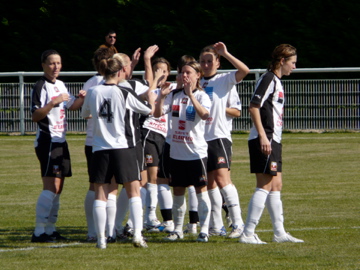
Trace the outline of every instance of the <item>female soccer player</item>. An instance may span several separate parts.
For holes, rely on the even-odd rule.
[[[266,204],[271,218],[274,232],[273,242],[292,242],[297,243],[305,241],[296,238],[287,233],[284,228],[283,209],[280,194],[282,187],[282,148],[281,141],[283,122],[284,90],[280,79],[284,76],[288,76],[296,68],[297,56],[297,52],[295,48],[288,44],[281,44],[275,48],[272,54],[272,60],[268,68],[268,72],[262,75],[257,83],[255,91],[251,99],[249,110],[253,124],[250,132],[248,144],[250,156],[250,165],[251,173],[255,173],[257,182],[256,189],[249,203],[247,219],[244,231],[240,238],[240,243],[261,244],[266,244],[255,233],[255,228],[259,221]]]
[[[35,143],[34,143],[36,154],[40,162],[43,185],[43,190],[39,196],[36,207],[36,223],[35,230],[32,236],[31,242],[51,242],[54,240],[65,240],[66,238],[62,236],[56,231],[55,224],[57,220],[60,203],[59,201],[65,178],[72,176],[68,146],[65,138],[67,125],[66,118],[66,109],[77,110],[82,106],[86,92],[82,89],[79,93],[79,98],[76,98],[69,93],[63,82],[57,79],[59,75],[62,65],[61,58],[58,52],[54,50],[48,50],[42,53],[41,60],[44,75],[36,84],[32,92],[32,101],[31,109],[33,121],[38,123],[38,128]]]
[[[112,58],[106,60],[102,60],[100,64],[100,69],[105,78],[105,84],[90,88],[83,106],[82,115],[85,118],[92,114],[94,120],[93,139],[93,151],[92,168],[90,180],[94,185],[95,189],[94,216],[97,234],[97,247],[102,249],[106,248],[105,226],[106,224],[106,203],[108,198],[109,184],[113,175],[117,183],[124,185],[129,199],[130,209],[130,214],[134,224],[134,232],[133,243],[135,247],[148,247],[141,234],[142,226],[142,205],[140,195],[140,172],[136,150],[136,142],[135,129],[130,111],[143,114],[151,114],[154,107],[154,96],[148,95],[149,106],[144,103],[134,92],[118,86],[119,82],[125,79],[126,73],[124,68],[119,60]]]
[[[155,116],[157,117],[165,113],[170,112],[170,128],[169,130],[171,138],[170,147],[170,162],[171,184],[173,187],[174,196],[173,211],[175,227],[174,231],[168,235],[166,239],[172,241],[183,238],[182,226],[183,227],[186,205],[184,196],[186,187],[194,184],[199,201],[198,210],[201,228],[197,241],[204,242],[208,242],[208,232],[210,213],[210,202],[207,191],[207,177],[206,173],[207,151],[207,144],[204,138],[205,126],[205,120],[208,118],[211,104],[209,97],[200,87],[200,79],[202,74],[200,65],[196,62],[189,62],[182,67],[182,76],[184,88],[179,90],[171,91],[168,83],[162,88],[160,96],[156,105]],[[165,100],[166,95],[171,96]]]
[[[241,61],[229,53],[224,43],[218,42],[213,45],[203,48],[200,54],[200,63],[204,73],[204,77],[201,81],[201,85],[209,96],[212,102],[212,107],[209,118],[207,119],[205,131],[205,138],[208,144],[208,189],[212,204],[212,210],[215,219],[220,220],[214,224],[222,224],[221,216],[222,194],[228,208],[232,222],[232,231],[228,237],[233,238],[240,237],[243,229],[243,221],[241,217],[241,211],[237,188],[232,184],[229,173],[231,158],[231,141],[228,139],[231,134],[228,128],[226,117],[226,112],[228,97],[231,89],[245,77],[249,71],[248,67]],[[220,55],[228,60],[236,69],[236,71],[217,75],[217,71],[220,66]],[[213,234],[217,232],[221,235],[222,228],[213,228]]]

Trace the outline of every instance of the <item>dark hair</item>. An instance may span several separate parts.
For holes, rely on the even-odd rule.
[[[112,34],[116,34],[116,32],[114,30],[110,29],[111,30],[107,31],[105,36]]]
[[[268,67],[268,71],[272,71],[276,70],[279,66],[282,59],[285,59],[286,62],[290,57],[297,55],[297,51],[296,48],[289,44],[279,44],[273,51],[271,57],[272,57],[272,61],[270,63]]]
[[[116,73],[122,69],[123,67],[121,63],[118,59],[112,58],[108,58],[110,59],[102,59],[99,64],[99,73],[105,77],[107,79],[113,77],[115,74]]]
[[[109,48],[102,47],[100,48],[99,48],[94,52],[94,56],[93,57],[92,62],[94,66],[95,70],[99,72],[99,63],[104,59],[108,59],[112,57],[113,55],[113,51],[108,49]]]
[[[41,63],[45,63],[47,59],[50,55],[60,55],[56,50],[51,49],[44,51],[41,55]]]
[[[214,49],[213,45],[209,45],[205,47],[201,50],[200,55],[200,56],[204,53],[209,52],[207,53],[212,53],[216,56],[214,57],[220,61],[220,57],[221,57],[217,52],[215,48]]]
[[[177,64],[177,71],[180,72],[181,72],[182,67],[187,63],[189,62],[196,61],[196,60],[193,56],[187,55],[183,55],[179,60]]]
[[[157,57],[159,58],[155,58],[152,62],[152,69],[154,70],[155,65],[159,63],[163,63],[167,65],[168,71],[170,74],[171,70],[171,66],[169,62],[164,58],[162,57]]]

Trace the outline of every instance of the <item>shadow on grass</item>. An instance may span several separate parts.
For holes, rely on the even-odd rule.
[[[21,248],[28,247],[30,243],[38,245],[38,243],[31,243],[31,237],[33,233],[34,227],[26,227],[24,228],[10,228],[0,229],[0,248]],[[62,226],[57,228],[58,232],[68,240],[64,241],[57,241],[58,244],[75,243],[73,242],[82,243],[88,243],[86,240],[87,231],[85,227]],[[158,243],[156,244],[165,243],[192,243],[196,242],[197,236],[192,236],[184,235],[184,238],[173,242],[165,239],[168,234],[163,232],[159,233],[150,233],[144,232],[144,236],[147,240],[148,243]],[[118,244],[125,243],[131,243],[132,239],[130,238],[126,241],[117,241]],[[226,241],[223,237],[217,241]]]

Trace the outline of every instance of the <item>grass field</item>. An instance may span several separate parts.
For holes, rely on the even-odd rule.
[[[42,187],[38,164],[33,147],[34,136],[0,136],[0,269],[360,269],[360,157],[360,133],[332,133],[314,134],[297,133],[283,135],[283,171],[284,181],[282,197],[284,207],[285,227],[293,236],[306,240],[301,244],[284,243],[282,244],[272,243],[272,230],[269,216],[266,209],[256,230],[262,241],[267,241],[269,245],[250,245],[240,244],[237,240],[212,237],[208,243],[196,243],[194,238],[187,238],[174,244],[161,241],[165,234],[145,234],[149,241],[149,249],[136,249],[129,243],[121,243],[109,244],[106,250],[96,249],[94,244],[85,243],[86,227],[83,203],[88,187],[84,150],[84,135],[75,135],[67,136],[72,158],[73,177],[67,179],[62,195],[58,229],[70,241],[56,244],[35,244],[30,242],[35,219],[35,204]],[[246,134],[234,134],[232,179],[239,191],[243,218],[246,219],[247,206],[255,187],[255,177],[249,173],[249,165]]]

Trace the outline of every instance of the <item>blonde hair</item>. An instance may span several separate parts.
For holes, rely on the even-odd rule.
[[[113,55],[113,58],[119,60],[123,67],[129,65],[130,61],[130,57],[126,54],[122,53],[117,53]]]
[[[199,63],[195,61],[191,61],[186,63],[182,66],[185,67],[183,66],[188,66],[192,68],[198,73],[200,73],[200,77],[198,79],[196,83],[196,88],[200,90],[204,90],[203,89],[200,84],[200,80],[203,76],[203,71]]]

